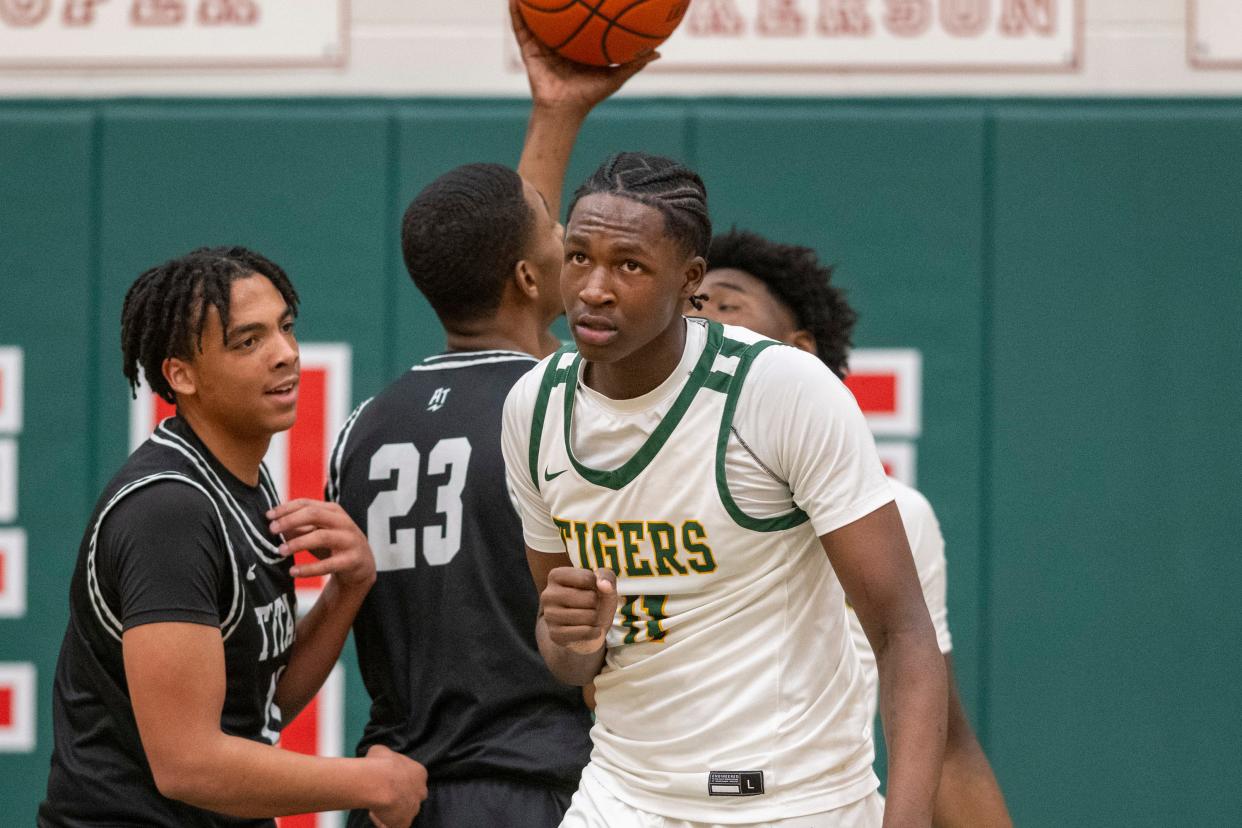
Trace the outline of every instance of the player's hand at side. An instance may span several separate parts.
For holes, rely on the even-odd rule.
[[[271,531],[286,538],[279,548],[280,555],[287,556],[307,550],[321,560],[312,563],[295,565],[291,571],[294,577],[310,577],[332,574],[341,587],[368,590],[376,578],[375,562],[366,537],[339,504],[307,499],[295,499],[279,505],[267,513]]]
[[[616,574],[607,568],[590,571],[574,567],[557,567],[549,572],[547,585],[541,596],[541,609],[551,642],[578,654],[596,653],[604,645],[607,632],[611,626],[618,603]]]
[[[381,745],[374,745],[367,751],[366,758],[377,766],[378,773],[382,774],[392,792],[391,802],[383,807],[373,809],[369,813],[371,822],[378,828],[408,828],[420,809],[422,803],[427,797],[427,772],[424,766]]]
[[[512,25],[527,74],[535,106],[573,109],[585,116],[595,105],[609,97],[644,67],[660,56],[655,52],[626,64],[614,67],[597,67],[573,62],[558,55],[538,40],[526,25],[519,12],[517,0],[510,0],[509,6]]]

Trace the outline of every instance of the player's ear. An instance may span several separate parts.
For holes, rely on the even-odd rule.
[[[802,329],[798,329],[787,334],[784,338],[785,343],[812,354],[817,354],[816,342],[813,336],[808,330]]]
[[[192,395],[196,389],[196,380],[193,367],[190,362],[176,357],[169,357],[164,360],[161,366],[162,373],[167,383],[178,396]]]
[[[512,277],[515,287],[528,299],[533,301],[539,299],[539,282],[538,275],[527,260],[523,259],[518,261],[513,270]]]
[[[684,302],[698,292],[707,271],[707,264],[704,257],[695,255],[688,260],[684,273],[684,279],[681,291],[681,296]]]

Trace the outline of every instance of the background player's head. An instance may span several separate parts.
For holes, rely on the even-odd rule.
[[[178,406],[179,412],[190,419],[208,419],[238,436],[268,436],[291,427],[295,419],[300,356],[292,329],[299,299],[285,272],[268,258],[242,247],[200,248],[145,271],[130,287],[124,300],[121,329],[123,369],[133,392],[137,389],[140,369],[153,393]]]
[[[680,322],[682,305],[702,281],[711,231],[705,185],[696,173],[672,159],[641,153],[621,153],[608,158],[573,195],[565,240],[565,261],[561,276],[562,296],[578,348],[589,361],[611,362],[628,356]]]
[[[701,311],[687,306],[688,313],[743,327],[815,354],[839,377],[844,377],[857,315],[847,302],[843,290],[831,284],[832,268],[821,263],[811,248],[773,242],[754,233],[734,229],[711,240],[708,256],[709,268],[700,290]]]
[[[457,167],[434,180],[413,199],[402,218],[401,241],[404,261],[410,276],[448,330],[453,331],[493,318],[507,296],[536,310],[544,327],[562,312],[557,286],[562,255],[561,228],[538,191],[511,169],[499,164],[479,163]]]

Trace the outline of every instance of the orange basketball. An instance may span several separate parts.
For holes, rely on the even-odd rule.
[[[539,40],[564,57],[585,64],[604,66],[627,63],[652,51],[672,33],[681,21],[689,5],[689,0],[520,0],[520,11],[525,22]]]

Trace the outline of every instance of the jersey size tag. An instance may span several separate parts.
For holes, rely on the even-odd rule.
[[[764,791],[763,771],[709,771],[708,788],[709,796],[749,796],[762,795]]]

